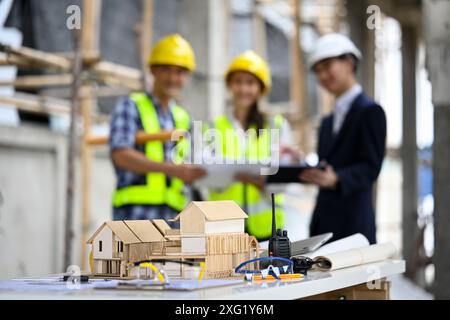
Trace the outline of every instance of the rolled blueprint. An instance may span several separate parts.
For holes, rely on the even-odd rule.
[[[391,243],[386,243],[384,244],[377,244],[360,248],[358,248],[332,253],[315,257],[314,260],[319,263],[314,266],[319,270],[324,271],[330,271],[344,268],[366,264],[385,260],[394,256],[396,252],[395,246]]]

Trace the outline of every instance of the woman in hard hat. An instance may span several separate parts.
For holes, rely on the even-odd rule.
[[[117,186],[113,200],[113,212],[115,220],[150,219],[171,219],[187,205],[187,195],[183,192],[185,183],[190,183],[206,174],[203,169],[192,165],[177,164],[172,151],[176,144],[171,141],[150,141],[143,145],[138,145],[135,141],[136,134],[141,131],[148,133],[156,133],[162,130],[170,131],[176,129],[189,131],[191,119],[188,113],[176,103],[175,99],[179,96],[190,74],[195,68],[195,57],[192,48],[188,42],[179,35],[175,34],[165,37],[159,41],[153,49],[148,62],[150,70],[154,78],[153,89],[149,91],[133,93],[127,98],[120,101],[112,115],[110,133],[110,142],[111,156],[117,176]]]
[[[266,62],[253,51],[247,51],[236,57],[229,66],[225,76],[225,80],[231,96],[232,111],[227,114],[216,118],[214,122],[215,129],[221,134],[220,149],[222,157],[229,159],[243,158],[255,161],[270,157],[274,147],[280,147],[282,155],[294,155],[293,142],[289,125],[282,116],[268,117],[259,110],[259,102],[271,90],[271,77],[270,70]],[[209,200],[234,200],[245,210],[249,216],[247,220],[247,232],[260,240],[267,240],[271,234],[272,219],[270,202],[268,195],[264,193],[264,176],[253,176],[242,172],[235,177],[236,182],[229,186],[224,190],[210,190]],[[281,145],[274,145],[275,142],[271,143],[269,129],[279,129]],[[278,205],[276,209],[277,226],[281,228],[284,224],[284,214]],[[249,139],[244,142],[237,132],[247,131]],[[233,143],[227,143],[226,133],[233,133]],[[281,197],[277,197],[276,203],[280,205]]]

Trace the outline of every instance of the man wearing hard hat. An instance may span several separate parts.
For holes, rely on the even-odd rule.
[[[340,34],[328,34],[319,39],[310,59],[310,67],[315,73],[321,85],[337,98],[333,113],[323,119],[319,131],[318,154],[325,169],[311,169],[302,172],[299,177],[302,182],[314,184],[320,188],[310,227],[311,236],[333,231],[335,240],[357,233],[363,233],[371,243],[376,243],[376,233],[375,218],[373,206],[373,186],[380,172],[385,152],[386,128],[386,118],[383,109],[363,92],[361,86],[357,83],[355,74],[359,62],[362,58],[362,54],[350,39]]]
[[[187,203],[187,199],[184,184],[190,183],[206,174],[203,170],[196,166],[175,163],[174,154],[175,142],[150,141],[143,145],[136,145],[135,136],[138,131],[144,131],[148,133],[156,133],[161,130],[190,130],[190,117],[184,109],[177,105],[174,99],[178,97],[190,74],[195,68],[195,58],[193,50],[188,42],[179,35],[170,35],[159,41],[153,49],[149,58],[149,67],[154,79],[152,92],[138,92],[119,102],[112,116],[110,132],[110,141],[111,155],[117,177],[117,186],[113,199],[113,215],[115,220],[134,219],[169,219],[174,217],[176,213],[182,210]]]

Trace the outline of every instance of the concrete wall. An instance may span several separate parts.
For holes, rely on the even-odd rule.
[[[223,81],[223,76],[227,60],[226,41],[226,20],[227,12],[226,1],[190,0],[182,0],[179,5],[178,26],[179,31],[191,44],[195,51],[196,57],[197,68],[183,93],[182,102],[195,120],[211,120],[215,117],[223,113],[225,97],[225,87]]]
[[[0,262],[0,279],[22,276],[32,276],[62,272],[64,239],[64,230],[66,158],[66,136],[52,132],[45,128],[24,125],[18,128],[0,126],[0,251],[2,255]],[[98,150],[93,164],[92,183],[92,222],[89,229],[93,232],[105,220],[111,218],[111,197],[114,186],[114,176],[106,150]],[[77,180],[75,217],[73,223],[74,238],[73,243],[73,263],[78,265],[80,258],[80,201],[79,182]]]

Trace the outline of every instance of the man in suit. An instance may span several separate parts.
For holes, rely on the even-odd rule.
[[[319,133],[318,152],[319,158],[325,169],[310,169],[302,172],[299,178],[302,182],[316,185],[320,188],[310,227],[311,236],[328,232],[334,232],[333,241],[360,232],[366,236],[371,244],[376,243],[376,229],[373,205],[373,186],[380,172],[385,152],[386,128],[386,118],[383,109],[364,93],[355,76],[357,65],[361,57],[361,53],[351,40],[341,34],[329,34],[318,40],[317,46],[311,57],[310,66],[316,74],[321,85],[336,97],[336,102],[334,112],[322,120]]]

